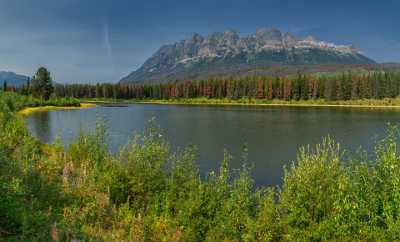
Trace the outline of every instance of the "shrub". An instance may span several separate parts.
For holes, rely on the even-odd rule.
[[[308,147],[300,149],[297,161],[285,170],[284,181],[280,189],[254,187],[250,170],[246,164],[240,171],[232,172],[229,168],[229,155],[226,151],[218,171],[211,171],[205,178],[201,178],[196,163],[197,156],[195,146],[173,152],[153,120],[144,133],[135,135],[129,143],[117,154],[110,153],[106,144],[107,138],[106,128],[99,122],[95,133],[87,134],[82,132],[73,144],[64,150],[63,144],[44,145],[30,136],[22,120],[15,112],[28,105],[47,105],[51,100],[46,102],[9,93],[0,93],[0,193],[0,240],[23,241],[70,241],[75,239],[93,241],[299,241],[395,241],[400,240],[400,157],[398,153],[398,129],[394,126],[389,126],[387,137],[376,144],[375,156],[359,155],[351,156],[329,137],[313,148]],[[55,104],[65,101],[53,100]]]

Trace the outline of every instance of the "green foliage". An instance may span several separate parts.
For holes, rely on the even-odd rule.
[[[48,100],[53,92],[54,88],[52,84],[52,78],[51,80],[50,72],[45,68],[44,67],[40,67],[32,79],[31,87],[32,91],[32,93],[35,97],[39,97],[45,99],[43,100]]]
[[[90,241],[396,241],[400,240],[400,157],[398,153],[398,129],[394,126],[388,126],[388,136],[377,143],[375,157],[370,157],[362,153],[350,156],[328,137],[320,145],[300,149],[297,161],[285,170],[284,182],[280,189],[254,187],[246,157],[243,157],[243,168],[233,173],[229,167],[230,155],[226,152],[219,169],[201,179],[196,163],[196,148],[190,147],[173,152],[154,121],[150,122],[147,129],[141,134],[136,134],[129,143],[116,154],[110,153],[106,144],[107,136],[106,127],[99,121],[96,131],[90,134],[81,133],[74,143],[65,149],[59,141],[52,145],[44,145],[30,136],[21,118],[15,112],[31,103],[41,105],[36,99],[0,92],[0,194],[0,241],[69,241],[73,240]]]
[[[93,85],[87,84],[55,85],[55,94],[59,97],[91,98],[112,100],[121,99],[152,100],[211,99],[226,99],[232,101],[240,99],[254,99],[264,101],[273,100],[300,101],[324,99],[328,101],[341,101],[365,99],[375,99],[380,100],[386,98],[393,98],[399,96],[400,92],[399,86],[400,80],[400,72],[394,72],[375,71],[365,72],[357,72],[353,70],[341,73],[304,75],[299,72],[297,75],[283,76],[261,76],[226,78],[222,77],[205,80],[182,80],[168,83],[148,84],[136,84],[120,83],[116,84],[104,83]]]
[[[336,234],[341,232],[340,216],[339,212],[345,204],[341,204],[348,181],[346,174],[345,169],[341,163],[342,157],[339,146],[328,138],[324,140],[321,146],[318,145],[315,149],[301,149],[298,158],[298,162],[285,172],[284,183],[280,195],[282,210],[282,225],[289,229],[287,240],[293,240],[296,238],[307,241],[317,241],[335,238]]]
[[[51,98],[46,100],[39,98],[35,98],[31,96],[20,95],[16,93],[12,92],[0,92],[0,112],[4,115],[9,115],[14,112],[22,110],[24,108],[28,107],[51,106],[80,106],[80,101],[74,98]],[[4,111],[7,110],[7,112]]]

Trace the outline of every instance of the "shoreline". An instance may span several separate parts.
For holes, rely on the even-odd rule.
[[[400,105],[395,105],[391,106],[387,105],[371,105],[339,104],[286,104],[282,103],[282,104],[277,103],[263,104],[251,103],[247,104],[241,103],[194,103],[172,102],[132,102],[132,104],[146,104],[169,105],[194,105],[198,106],[202,105],[207,106],[251,106],[272,107],[270,106],[283,107],[328,107],[326,108],[333,107],[358,108],[385,108],[400,109]]]
[[[35,112],[41,112],[55,110],[69,110],[84,109],[93,107],[98,105],[92,103],[88,103],[84,102],[86,103],[81,103],[80,106],[47,106],[29,107],[24,108],[17,113],[24,116],[29,115]]]
[[[208,100],[206,99],[187,99],[181,100],[177,99],[175,100],[84,100],[85,102],[95,104],[145,104],[168,105],[181,105],[204,106],[238,106],[261,107],[300,107],[305,108],[309,107],[332,108],[352,108],[375,109],[400,109],[400,99],[372,100],[365,100],[345,101],[341,102],[348,102],[348,104],[344,103],[307,103],[307,101],[303,102],[273,102],[269,103],[255,102],[243,102],[227,101],[215,99]],[[369,102],[369,104],[362,104],[359,102]],[[394,100],[396,102],[390,102]]]
[[[90,108],[98,105],[115,104],[145,104],[164,105],[209,106],[226,106],[259,107],[289,107],[310,108],[314,107],[321,108],[347,108],[376,109],[400,109],[400,99],[368,100],[342,101],[340,102],[348,102],[348,104],[344,103],[315,103],[305,101],[303,102],[274,102],[268,103],[224,101],[223,99],[212,99],[208,100],[206,99],[160,100],[96,100],[84,99],[80,105],[81,106],[48,106],[28,107],[18,111],[18,114],[24,115],[28,115],[34,112],[38,112],[56,110],[69,110]],[[359,102],[369,102],[369,104],[359,104]],[[389,103],[386,105],[383,103]]]

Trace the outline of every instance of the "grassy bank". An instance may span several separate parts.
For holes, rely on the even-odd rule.
[[[81,103],[78,99],[72,98],[51,98],[47,100],[30,96],[21,95],[13,92],[6,92],[0,91],[1,103],[6,104],[10,111],[15,112],[21,111],[22,109],[29,108],[41,107],[45,106],[60,107],[80,107]]]
[[[78,106],[46,106],[32,107],[28,107],[24,108],[18,112],[19,114],[24,115],[28,115],[33,113],[36,112],[48,111],[53,110],[70,110],[79,109],[88,108],[96,106],[96,104],[90,103],[80,103],[80,105]]]
[[[305,107],[337,107],[370,108],[400,108],[400,98],[371,99],[367,99],[339,101],[330,101],[322,99],[304,100],[293,100],[289,101],[274,99],[275,100],[261,99],[251,99],[247,98],[235,99],[220,99],[198,98],[178,98],[176,99],[131,99],[127,100],[123,99],[83,99],[81,101],[97,103],[131,103],[154,104],[163,104],[186,105],[226,105],[249,106],[282,106]]]
[[[58,140],[54,145],[45,146],[29,135],[22,117],[15,112],[28,105],[20,95],[11,97],[0,94],[0,241],[11,241],[244,241],[400,241],[400,157],[397,146],[399,133],[396,127],[389,127],[387,137],[376,144],[375,156],[370,157],[362,153],[349,156],[339,145],[330,139],[324,139],[320,145],[299,150],[297,161],[286,168],[282,188],[264,187],[256,188],[253,183],[247,159],[243,158],[243,169],[233,172],[229,166],[230,155],[225,151],[225,158],[221,161],[219,170],[211,172],[202,179],[199,173],[196,150],[190,146],[175,153],[153,121],[144,132],[133,137],[131,141],[117,153],[110,153],[106,144],[108,138],[106,129],[100,123],[93,134],[81,134],[66,150]]]
[[[96,105],[92,103],[83,103],[79,100],[74,98],[51,98],[47,100],[32,97],[32,96],[19,95],[19,94],[11,92],[4,92],[0,91],[1,102],[8,107],[10,112],[17,113],[23,115],[28,115],[34,112],[54,110],[57,109],[75,109],[88,108]]]

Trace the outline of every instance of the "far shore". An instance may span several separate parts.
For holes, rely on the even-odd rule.
[[[88,108],[96,106],[96,104],[92,103],[81,103],[80,106],[45,106],[31,107],[25,108],[18,112],[19,114],[24,115],[29,115],[35,112],[40,112],[54,110],[68,110],[81,109]]]
[[[375,109],[400,109],[400,98],[385,99],[379,100],[373,99],[359,100],[337,101],[312,100],[302,101],[265,100],[249,99],[240,99],[236,100],[226,99],[209,99],[203,98],[185,99],[180,99],[159,100],[153,99],[131,99],[127,100],[121,99],[82,99],[80,106],[47,106],[31,107],[25,108],[18,112],[20,115],[29,115],[35,112],[39,112],[55,110],[70,110],[90,108],[98,105],[117,104],[146,104],[169,105],[182,105],[205,106],[238,106],[261,107],[301,107],[308,108],[306,107],[337,108],[352,108]]]
[[[400,98],[373,99],[358,100],[338,101],[312,100],[302,101],[267,100],[247,99],[240,99],[236,100],[228,99],[209,99],[203,98],[185,99],[171,99],[167,100],[157,99],[131,99],[127,100],[119,99],[84,99],[85,102],[95,104],[148,104],[171,105],[193,105],[216,106],[252,106],[269,107],[273,106],[277,107],[281,106],[288,107],[326,107],[355,108],[391,109],[400,109]]]

